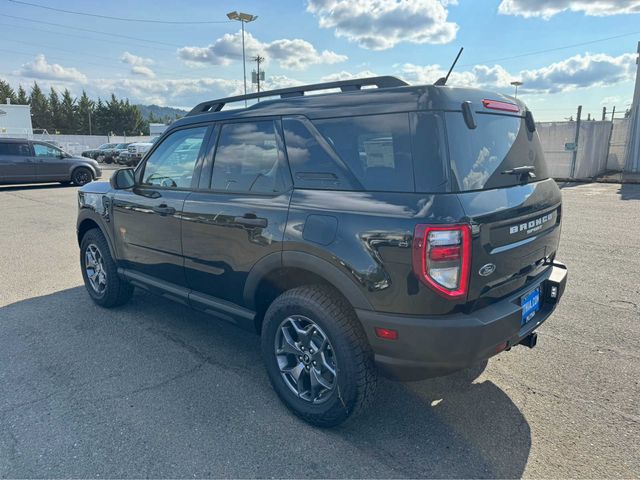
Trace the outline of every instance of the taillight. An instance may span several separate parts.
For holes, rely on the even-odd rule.
[[[494,100],[485,99],[482,101],[484,108],[494,110],[510,112],[515,113],[519,113],[520,109],[518,105],[513,103]]]
[[[423,283],[444,296],[452,298],[463,296],[467,294],[469,278],[471,254],[471,238],[470,227],[466,225],[441,226],[420,224],[415,227],[413,243],[413,271]]]

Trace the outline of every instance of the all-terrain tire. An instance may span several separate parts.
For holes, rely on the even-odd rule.
[[[359,415],[368,408],[374,397],[377,380],[377,373],[374,361],[374,356],[362,327],[351,305],[333,289],[324,286],[310,285],[288,290],[275,299],[266,312],[262,328],[261,349],[270,380],[280,398],[291,411],[310,424],[321,427],[333,427]],[[293,392],[281,372],[276,355],[276,336],[283,322],[292,316],[298,316],[309,319],[323,331],[332,346],[336,362],[336,374],[334,387],[321,404],[315,404],[302,398]]]
[[[107,241],[102,233],[99,229],[95,228],[86,232],[81,241],[80,252],[80,259],[82,274],[86,289],[94,302],[99,305],[106,308],[110,308],[122,305],[129,301],[133,293],[134,287],[119,276],[117,271],[117,267],[111,255]],[[104,272],[106,279],[102,290],[96,290],[92,285],[87,270],[87,250],[90,249],[99,251],[101,262],[101,268]]]

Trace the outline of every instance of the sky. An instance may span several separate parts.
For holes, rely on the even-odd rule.
[[[448,84],[514,94],[513,80],[524,82],[518,93],[539,121],[562,120],[575,115],[578,105],[583,105],[583,112],[601,118],[603,106],[623,112],[631,103],[636,72],[637,45],[640,40],[640,0],[272,0],[268,1],[162,0],[97,1],[89,0],[0,0],[0,78],[28,89],[36,80],[43,88],[68,89],[78,97],[84,88],[92,98],[116,95],[137,103],[190,108],[201,101],[243,93],[242,47],[240,23],[228,20],[226,15],[231,9],[259,16],[246,26],[245,42],[249,91],[253,91],[250,73],[256,66],[250,59],[258,54],[265,58],[266,88],[275,88],[362,76],[395,75],[412,84],[431,84],[445,73],[461,46],[465,50]]]

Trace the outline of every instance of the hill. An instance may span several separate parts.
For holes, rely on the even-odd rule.
[[[171,107],[164,107],[156,105],[136,105],[145,120],[153,119],[153,121],[166,122],[172,121],[179,117],[184,117],[189,111]]]

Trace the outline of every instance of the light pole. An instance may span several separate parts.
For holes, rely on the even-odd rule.
[[[518,91],[518,87],[523,85],[523,82],[519,81],[512,81],[510,84],[515,87],[515,97],[517,100]]]
[[[243,67],[244,89],[244,94],[247,95],[246,69],[245,54],[244,26],[245,23],[251,22],[259,18],[255,15],[234,11],[227,14],[227,17],[231,20],[241,21],[242,27],[242,47]],[[245,99],[245,107],[247,106],[247,102]]]

